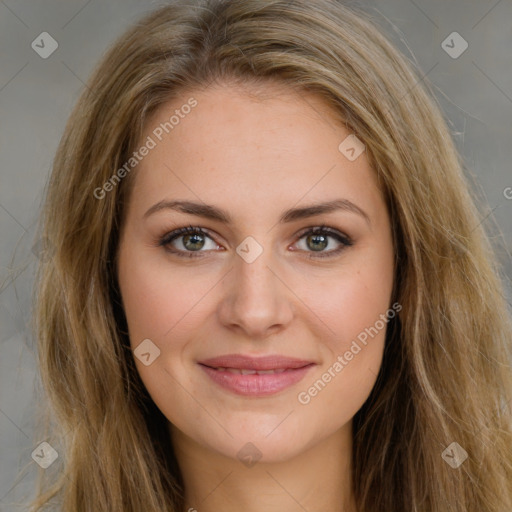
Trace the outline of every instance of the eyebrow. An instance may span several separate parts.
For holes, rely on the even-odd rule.
[[[346,199],[339,199],[326,202],[312,204],[304,207],[288,209],[280,216],[279,223],[288,223],[322,214],[334,212],[339,210],[354,213],[364,218],[367,223],[371,225],[370,219],[367,213],[354,203]],[[232,224],[232,218],[229,213],[215,206],[186,200],[162,200],[149,208],[146,212],[143,217],[146,218],[155,213],[162,210],[169,209],[221,222],[227,224]]]

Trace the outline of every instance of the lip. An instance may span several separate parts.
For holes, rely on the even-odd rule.
[[[299,382],[316,363],[312,361],[287,357],[279,355],[272,355],[261,357],[254,357],[237,354],[230,354],[200,361],[199,365],[206,374],[218,385],[236,394],[246,396],[266,396],[275,394]],[[242,369],[252,373],[243,374]],[[255,372],[270,372],[261,374]]]

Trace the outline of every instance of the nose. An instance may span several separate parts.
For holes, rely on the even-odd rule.
[[[224,280],[223,296],[219,305],[218,312],[219,319],[223,325],[232,330],[238,330],[242,334],[253,339],[263,339],[285,328],[291,321],[293,317],[292,292],[278,272],[278,266],[269,249],[263,251],[255,260],[249,263],[236,253],[234,257],[233,268],[227,275]]]

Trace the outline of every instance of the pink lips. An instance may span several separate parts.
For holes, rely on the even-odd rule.
[[[253,357],[234,354],[227,355],[200,361],[199,365],[212,380],[224,388],[240,395],[251,396],[265,396],[277,393],[300,381],[315,364],[315,362],[276,355],[261,357]]]

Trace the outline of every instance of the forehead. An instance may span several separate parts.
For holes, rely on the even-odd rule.
[[[255,214],[254,207],[262,209],[264,205],[294,205],[303,198],[307,202],[344,197],[348,199],[366,198],[367,208],[380,197],[374,174],[364,152],[352,162],[338,148],[352,133],[343,124],[338,114],[318,95],[272,84],[255,87],[230,84],[218,84],[204,89],[185,92],[160,107],[147,121],[141,143],[151,138],[155,144],[138,166],[132,200],[138,208],[161,199],[188,198],[211,203],[227,202],[241,213],[246,209]]]

